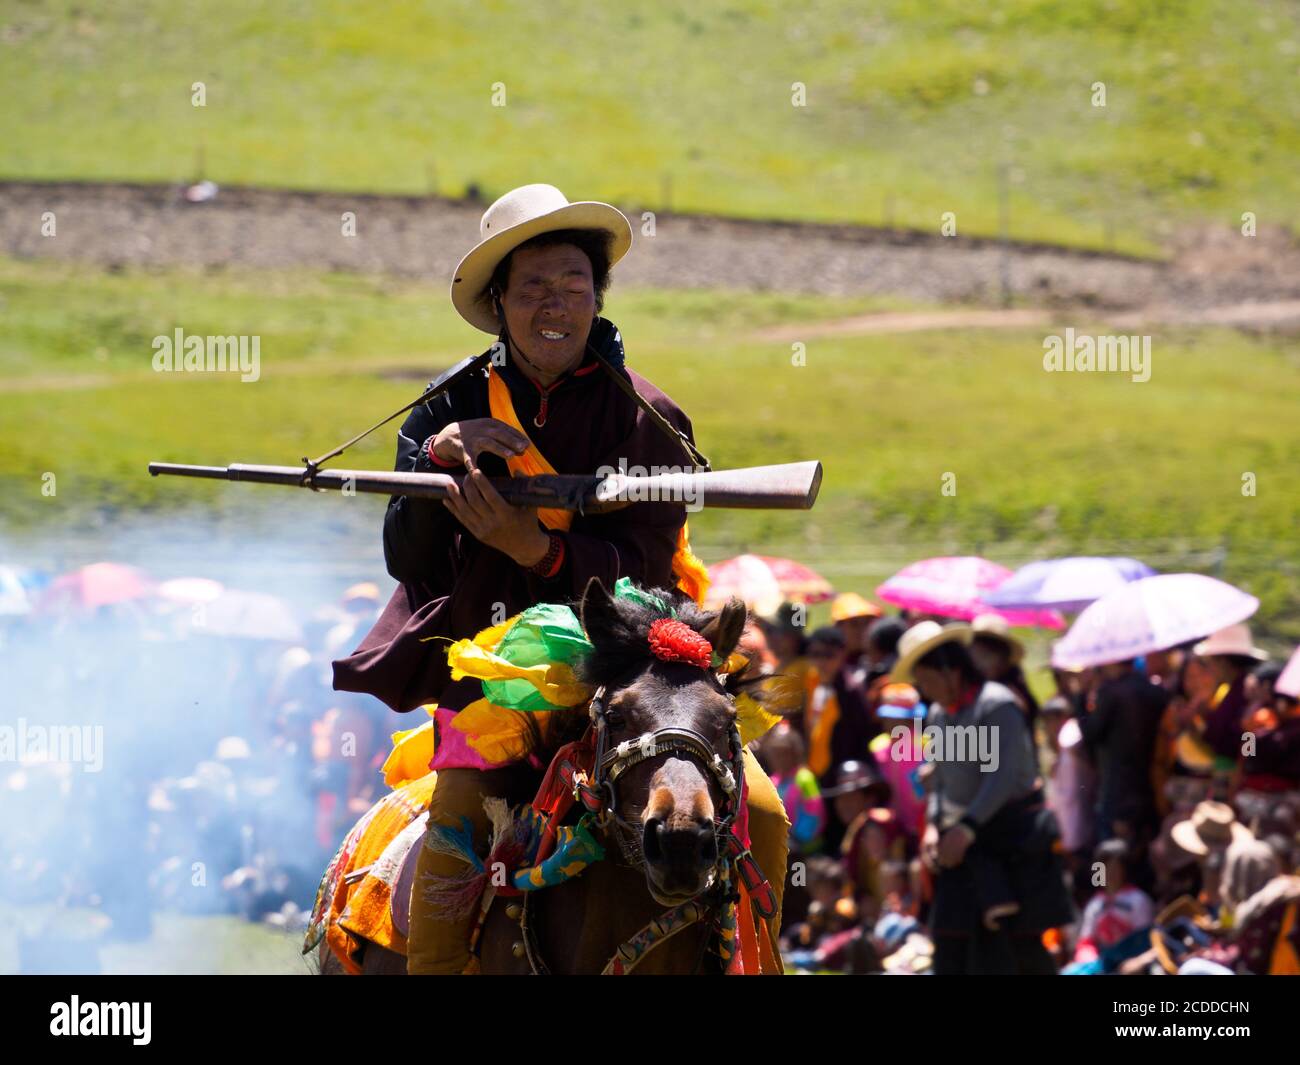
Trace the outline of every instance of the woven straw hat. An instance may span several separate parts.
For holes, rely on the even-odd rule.
[[[913,679],[913,669],[916,663],[933,649],[944,643],[956,641],[968,646],[972,637],[971,625],[960,623],[941,625],[935,621],[927,620],[918,623],[907,630],[900,639],[898,647],[898,659],[890,674],[891,682],[911,683]]]
[[[525,241],[542,233],[567,229],[603,230],[611,234],[610,264],[617,263],[632,246],[632,228],[626,217],[610,204],[594,201],[569,202],[558,188],[548,184],[530,184],[511,190],[487,208],[480,221],[480,242],[465,255],[455,270],[451,287],[451,301],[460,315],[477,328],[494,336],[499,333],[500,325],[486,289],[497,266],[508,254]]]

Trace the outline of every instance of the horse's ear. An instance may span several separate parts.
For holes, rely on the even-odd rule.
[[[701,630],[701,634],[710,642],[716,655],[725,660],[735,649],[741,637],[747,618],[747,608],[741,599],[732,597],[718,614]]]
[[[618,617],[613,598],[598,577],[593,577],[588,581],[581,598],[579,612],[581,622],[589,640],[597,644],[599,636],[611,630],[617,621]]]

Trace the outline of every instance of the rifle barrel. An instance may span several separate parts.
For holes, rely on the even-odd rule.
[[[596,475],[548,475],[514,478],[490,478],[491,483],[511,505],[555,508],[586,512],[610,511],[638,502],[684,503],[689,510],[704,507],[755,509],[811,509],[816,499],[823,473],[819,461],[700,473],[680,472],[642,476],[614,473],[603,478]],[[334,469],[319,469],[312,473],[305,467],[234,464],[223,467],[150,462],[149,474],[239,481],[297,487],[437,499],[446,498],[450,485],[460,485],[464,474]]]

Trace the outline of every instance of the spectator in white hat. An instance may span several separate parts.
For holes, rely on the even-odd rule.
[[[1247,703],[1245,688],[1247,676],[1258,663],[1268,659],[1268,653],[1254,645],[1248,624],[1240,623],[1219,630],[1193,648],[1194,655],[1209,659],[1220,685],[1212,698],[1203,736],[1216,755],[1236,762],[1242,752],[1242,726]]]

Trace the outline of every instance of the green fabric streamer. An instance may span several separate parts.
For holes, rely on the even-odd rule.
[[[500,642],[495,653],[512,664],[527,668],[537,665],[559,663],[572,664],[575,659],[590,652],[592,648],[574,611],[566,605],[543,603],[526,609]],[[544,698],[534,686],[525,680],[510,678],[499,680],[484,680],[483,687],[485,697],[492,703],[509,709],[527,712],[560,709]]]
[[[675,609],[670,604],[651,594],[635,586],[629,578],[623,577],[616,582],[614,588],[614,597],[630,599],[658,612],[666,617],[676,617]]]
[[[514,665],[525,667],[562,663],[572,666],[575,660],[593,650],[575,611],[567,605],[544,603],[525,609],[494,651],[496,655]],[[549,702],[529,681],[516,678],[483,681],[484,695],[492,704],[516,711],[531,712],[562,709]],[[667,616],[676,616],[673,607],[659,598],[636,587],[628,577],[617,580],[614,589],[614,597],[630,599]]]

